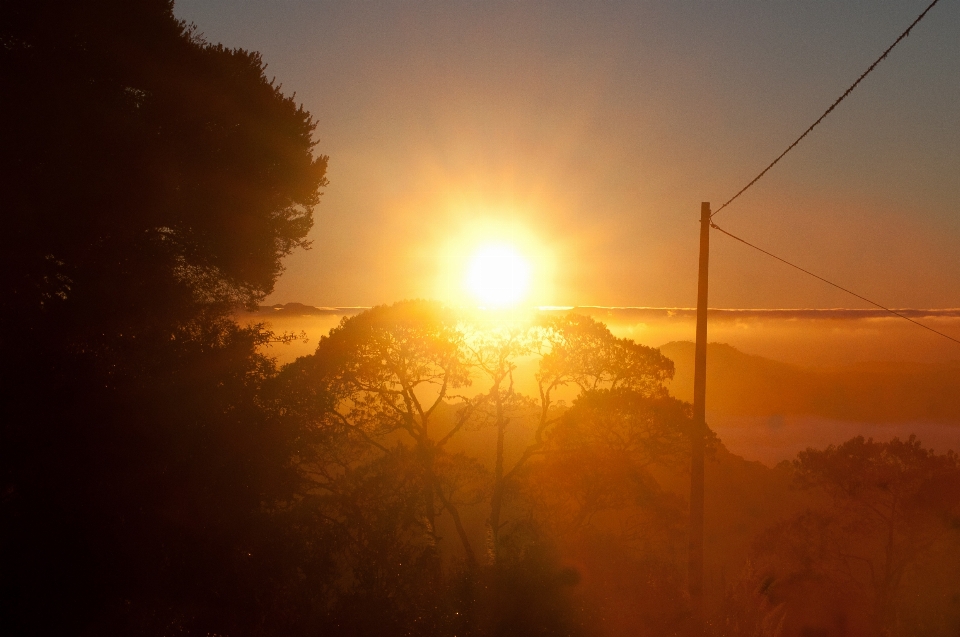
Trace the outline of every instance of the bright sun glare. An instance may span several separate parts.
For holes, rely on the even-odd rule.
[[[506,307],[515,305],[526,297],[529,289],[531,268],[529,262],[512,246],[505,244],[488,244],[478,248],[470,260],[466,276],[466,288],[482,305],[494,307]]]

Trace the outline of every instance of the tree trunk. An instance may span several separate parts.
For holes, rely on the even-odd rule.
[[[491,498],[490,516],[488,521],[491,531],[491,557],[495,565],[499,563],[499,542],[500,520],[505,486],[504,475],[504,439],[507,420],[504,416],[502,395],[499,386],[501,381],[497,381],[496,410],[497,443],[493,492]]]
[[[451,502],[444,497],[439,484],[437,486],[437,495],[439,496],[444,507],[450,514],[454,522],[455,528],[460,539],[466,555],[468,563],[471,568],[475,568],[478,564],[468,536],[462,523],[457,507]]]
[[[434,451],[429,440],[418,442],[418,452],[423,472],[423,480],[424,516],[428,534],[430,538],[430,547],[428,551],[428,557],[435,584],[439,584],[441,580],[441,564],[438,545],[440,538],[436,532],[435,486],[437,482],[433,467]]]

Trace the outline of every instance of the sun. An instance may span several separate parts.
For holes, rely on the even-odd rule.
[[[511,245],[502,243],[489,243],[481,246],[475,251],[468,264],[465,282],[466,288],[477,301],[488,307],[508,307],[513,306],[524,300],[529,292],[531,269],[530,262]]]

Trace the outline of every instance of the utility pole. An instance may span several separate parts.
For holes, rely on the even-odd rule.
[[[701,218],[695,358],[693,416],[693,430],[691,434],[691,467],[688,563],[688,588],[694,615],[694,628],[698,637],[704,633],[703,575],[704,569],[704,443],[706,430],[705,413],[707,323],[709,240],[711,217],[710,202],[702,202],[701,207]]]

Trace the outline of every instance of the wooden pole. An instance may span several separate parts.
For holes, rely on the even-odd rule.
[[[704,558],[704,442],[706,430],[705,413],[707,324],[709,241],[711,211],[709,202],[702,202],[701,207],[701,218],[695,358],[693,416],[693,431],[691,437],[691,466],[688,571],[688,589],[691,600],[696,634],[702,635],[704,631],[703,586]]]

